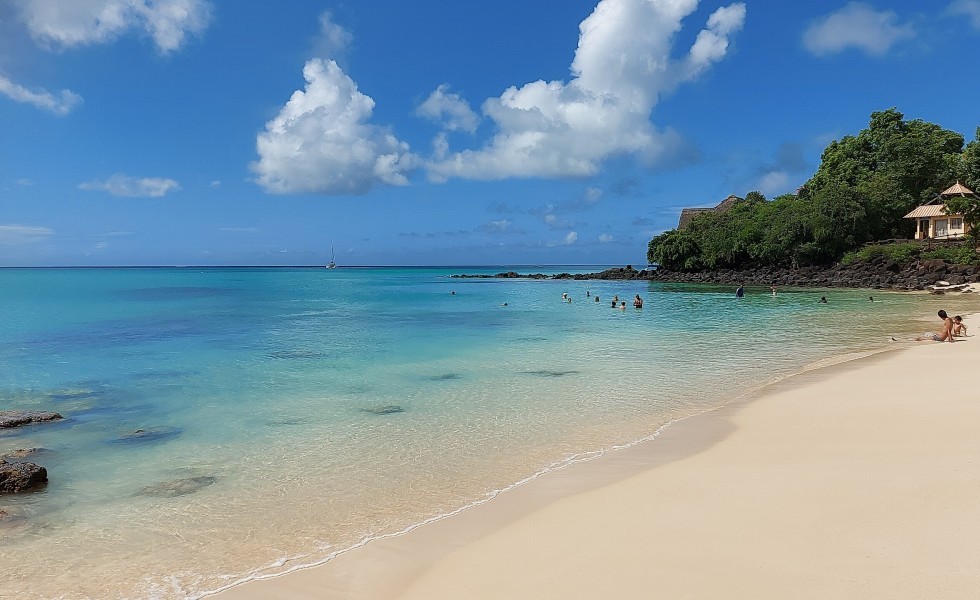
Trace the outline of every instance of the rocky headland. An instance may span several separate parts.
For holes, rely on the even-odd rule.
[[[579,274],[561,273],[553,275],[504,272],[493,275],[452,275],[458,278],[479,278],[583,280],[642,280],[683,283],[807,287],[827,287],[907,290],[925,290],[941,282],[950,285],[980,282],[980,266],[951,264],[939,259],[917,261],[904,265],[882,256],[869,260],[823,267],[781,268],[767,267],[743,270],[714,270],[693,272],[673,271],[664,269],[648,270],[636,270],[631,265],[621,268],[613,268],[594,273]]]

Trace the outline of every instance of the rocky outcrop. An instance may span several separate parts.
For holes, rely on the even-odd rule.
[[[922,260],[905,266],[883,257],[877,257],[869,261],[823,267],[782,268],[772,267],[738,270],[727,269],[693,272],[672,271],[667,269],[637,271],[630,266],[610,269],[595,273],[581,274],[562,273],[550,276],[539,274],[522,275],[515,272],[499,273],[495,275],[452,275],[461,278],[512,278],[590,280],[647,280],[664,282],[761,286],[828,287],[910,290],[923,290],[942,280],[954,285],[980,281],[980,266],[949,264],[942,260]]]
[[[953,285],[980,281],[980,266],[964,265],[952,265],[940,260],[925,260],[903,266],[882,256],[869,261],[829,267],[807,267],[796,269],[770,267],[743,271],[723,270],[689,273],[666,271],[657,271],[652,279],[665,282],[710,283],[734,285],[746,285],[806,287],[828,287],[915,290],[923,290],[943,280]]]
[[[17,493],[34,490],[43,487],[47,482],[47,472],[45,468],[32,463],[9,463],[0,459],[0,494]]]
[[[35,411],[0,411],[0,428],[9,428],[16,427],[32,423],[38,423],[64,418],[61,414],[53,412]]]

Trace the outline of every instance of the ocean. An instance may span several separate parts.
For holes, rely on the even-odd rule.
[[[968,299],[864,290],[750,289],[742,300],[728,287],[613,281],[458,279],[457,273],[597,271],[600,267],[501,267],[485,268],[231,268],[1,269],[0,279],[0,410],[53,410],[66,416],[61,421],[0,431],[0,455],[24,448],[41,448],[30,460],[48,468],[50,484],[41,492],[0,496],[1,598],[195,598],[249,577],[278,573],[327,559],[339,551],[486,500],[519,482],[647,437],[672,420],[719,406],[793,373],[894,346],[891,336],[903,338],[937,327],[936,309],[965,307]],[[628,303],[625,311],[609,307],[614,294]],[[644,297],[643,309],[632,308],[634,294]]]

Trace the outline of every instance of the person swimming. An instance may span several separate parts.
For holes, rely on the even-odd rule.
[[[825,296],[822,296],[819,301],[819,303],[825,304],[829,303],[828,302]]]

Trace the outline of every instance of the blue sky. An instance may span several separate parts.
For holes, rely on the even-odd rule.
[[[975,49],[980,38],[980,0],[866,2],[757,0],[566,0],[559,2],[498,1],[491,3],[298,0],[282,3],[215,0],[0,0],[0,265],[304,265],[325,263],[334,244],[339,264],[643,264],[649,237],[674,226],[681,207],[713,205],[729,194],[760,190],[770,197],[794,190],[812,174],[828,141],[863,129],[872,111],[892,107],[972,137],[980,121]]]

